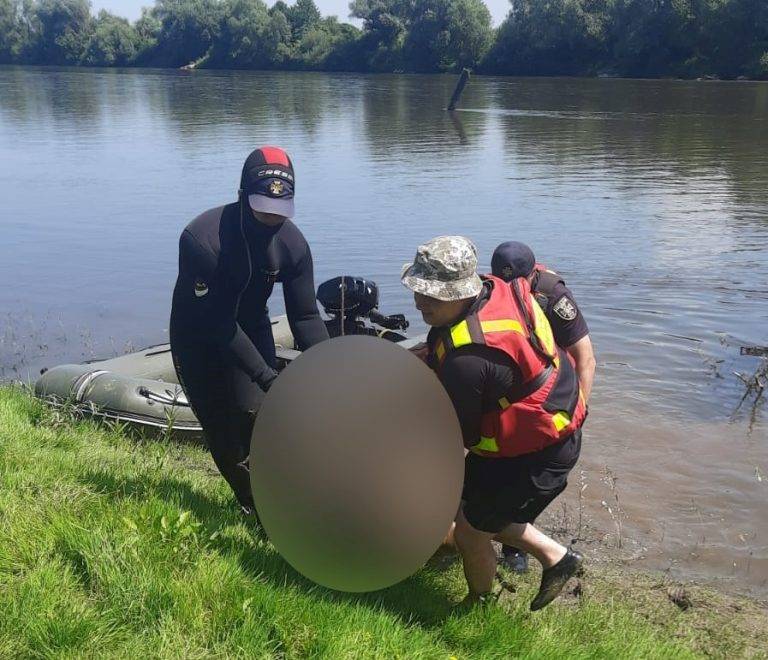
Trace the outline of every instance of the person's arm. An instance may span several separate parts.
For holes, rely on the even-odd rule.
[[[555,289],[552,301],[547,310],[547,317],[550,322],[556,342],[566,350],[573,358],[575,362],[577,375],[585,402],[590,398],[596,364],[587,323],[571,291],[561,283]]]
[[[464,446],[469,450],[480,441],[481,420],[483,409],[483,392],[485,380],[486,366],[483,359],[467,351],[449,355],[440,373],[440,379],[453,404],[461,428]]]
[[[508,393],[520,380],[520,370],[508,355],[499,350],[485,346],[470,346],[449,354],[439,374],[442,383],[452,401],[460,423],[464,444],[468,449],[474,446],[480,441],[482,416],[487,407],[494,404],[502,396]]]
[[[283,289],[286,311],[290,327],[299,350],[305,350],[318,343],[329,339],[328,330],[320,315],[316,301],[312,258],[309,246],[305,244],[305,248],[291,271],[289,278],[283,282]]]
[[[268,364],[238,323],[236,317],[237,292],[227,289],[226,283],[217,278],[215,257],[199,243],[191,233],[185,230],[181,235],[179,250],[179,271],[189,290],[185,294],[190,315],[186,320],[194,324],[195,330],[220,348],[226,360],[242,369],[255,382],[266,391],[277,376],[277,372]]]
[[[596,362],[590,337],[587,335],[565,349],[573,358],[575,362],[575,366],[581,389],[585,403],[588,402],[591,393],[594,377]]]

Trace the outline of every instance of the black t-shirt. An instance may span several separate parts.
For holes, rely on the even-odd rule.
[[[439,377],[452,402],[461,426],[464,444],[468,448],[477,444],[480,438],[480,424],[482,414],[495,406],[500,398],[511,391],[515,385],[521,383],[521,373],[518,366],[509,355],[498,349],[481,345],[469,345],[448,353],[439,372]],[[491,287],[490,282],[485,282],[481,293],[467,314],[472,314],[480,310],[490,297]],[[431,343],[444,328],[435,328],[430,332],[428,341]]]
[[[590,333],[589,329],[571,291],[558,274],[548,271],[540,271],[535,275],[531,285],[532,290],[537,300],[542,307],[550,323],[556,343],[563,348],[571,346]]]

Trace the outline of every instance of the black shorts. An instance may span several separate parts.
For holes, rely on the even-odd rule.
[[[465,460],[465,475],[463,495],[463,512],[470,525],[476,529],[488,532],[499,532],[511,523],[532,523],[544,510],[566,487],[568,474],[577,462],[581,446],[581,429],[562,442],[535,453],[511,458],[488,458],[469,453]]]

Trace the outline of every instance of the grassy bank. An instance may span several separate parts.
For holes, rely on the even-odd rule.
[[[428,566],[411,579],[383,592],[359,596],[336,593],[312,585],[284,563],[256,526],[242,519],[204,449],[156,440],[140,440],[89,421],[73,421],[40,405],[21,389],[0,386],[0,657],[99,656],[122,657],[421,657],[430,658],[585,657],[636,657],[763,656],[768,646],[766,611],[755,603],[690,587],[685,598],[693,605],[685,610],[670,601],[663,579],[592,568],[579,585],[542,612],[533,614],[526,609],[537,587],[537,574],[516,581],[517,592],[504,594],[496,606],[462,613],[452,608],[466,593],[459,563]]]

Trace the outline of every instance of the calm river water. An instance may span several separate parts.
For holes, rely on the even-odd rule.
[[[419,243],[438,234],[461,233],[474,239],[486,267],[496,243],[512,239],[528,242],[541,260],[565,274],[590,324],[599,363],[581,470],[573,475],[566,511],[554,506],[563,525],[576,526],[581,475],[588,532],[617,545],[617,509],[621,516],[621,555],[635,565],[669,569],[681,577],[715,578],[734,588],[768,592],[768,405],[752,413],[749,399],[736,411],[745,387],[733,372],[752,375],[761,361],[739,355],[740,346],[768,344],[768,84],[751,83],[485,78],[473,78],[454,117],[442,110],[455,82],[453,77],[0,68],[0,379],[34,377],[40,367],[112,354],[167,340],[170,296],[176,273],[178,235],[185,224],[202,210],[234,199],[243,158],[259,144],[280,144],[291,153],[297,172],[297,219],[313,249],[317,282],[341,273],[370,277],[381,286],[383,313],[406,312],[416,333],[425,329],[397,275]],[[273,313],[281,312],[282,300],[274,295]]]

